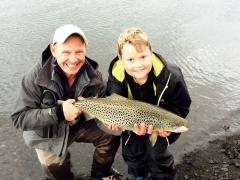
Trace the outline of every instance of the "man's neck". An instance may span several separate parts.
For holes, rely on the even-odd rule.
[[[76,75],[69,75],[71,76],[66,76],[67,82],[68,82],[68,86],[71,87],[74,82],[74,81],[76,77]]]

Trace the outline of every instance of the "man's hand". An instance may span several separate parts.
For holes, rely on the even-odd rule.
[[[73,99],[69,99],[65,101],[62,104],[64,116],[67,121],[72,121],[76,119],[82,112],[82,110],[78,108],[77,108],[72,104],[76,101]]]

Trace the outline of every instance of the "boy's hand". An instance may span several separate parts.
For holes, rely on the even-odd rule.
[[[140,127],[136,124],[134,124],[134,127],[133,132],[139,135],[152,134],[154,131],[154,127],[153,125],[149,125],[147,129],[145,123],[142,123],[140,126]],[[170,135],[171,133],[172,132],[164,131],[160,131],[159,130],[158,135],[162,137],[166,137]]]
[[[145,123],[141,123],[141,124],[139,127],[138,124],[134,124],[133,132],[137,134],[138,135],[152,134],[153,132],[153,125],[149,125],[149,126],[147,129]]]
[[[158,134],[159,136],[164,137],[168,137],[171,133],[172,132],[166,131],[159,131]]]
[[[76,102],[75,101],[74,99],[69,99],[65,101],[62,104],[63,111],[65,119],[68,121],[72,121],[76,119],[82,112],[82,110],[78,108],[75,107],[72,103]]]
[[[152,134],[154,131],[154,127],[153,125],[149,125],[149,126],[147,129],[145,123],[142,123],[139,127],[138,124],[134,124],[133,132],[138,135],[140,136],[143,135],[148,134]],[[108,127],[109,130],[118,131],[120,130],[125,131],[125,129],[122,129],[117,126],[118,125],[110,124]],[[158,135],[162,137],[166,137],[170,135],[172,133],[168,131],[160,131],[159,130]]]

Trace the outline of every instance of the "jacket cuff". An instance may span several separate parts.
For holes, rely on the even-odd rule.
[[[179,133],[171,132],[170,136],[168,136],[169,143],[172,144],[173,143],[180,137],[181,133]]]
[[[62,104],[58,104],[56,107],[56,114],[58,118],[58,121],[65,120],[65,116],[64,116]]]

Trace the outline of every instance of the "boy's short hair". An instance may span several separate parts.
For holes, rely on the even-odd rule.
[[[139,28],[135,27],[130,27],[132,28],[125,29],[120,35],[118,39],[118,52],[121,57],[122,53],[122,50],[124,45],[126,44],[130,44],[134,46],[138,52],[140,52],[144,51],[146,47],[150,47],[149,48],[151,51],[151,46],[149,40],[149,39],[146,33],[144,32]]]

